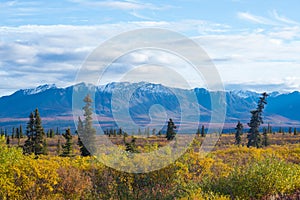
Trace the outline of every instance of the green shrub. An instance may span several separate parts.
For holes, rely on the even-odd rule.
[[[244,168],[237,168],[227,177],[223,177],[217,180],[213,183],[206,184],[206,190],[211,190],[215,192],[227,195],[231,195],[233,197],[239,197],[243,199],[247,199],[252,198],[259,199],[263,197],[275,195],[280,194],[287,194],[291,193],[300,188],[300,167],[299,165],[272,158],[270,158],[257,162],[253,162]]]

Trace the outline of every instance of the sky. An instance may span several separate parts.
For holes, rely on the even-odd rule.
[[[7,95],[19,89],[37,87],[38,85],[55,83],[59,87],[65,87],[76,83],[76,76],[85,61],[92,52],[105,41],[126,31],[144,28],[163,28],[177,32],[195,41],[207,54],[217,69],[226,90],[278,91],[283,92],[300,91],[300,15],[299,10],[300,2],[295,0],[268,0],[264,1],[256,0],[186,0],[156,1],[132,0],[118,1],[106,0],[102,1],[88,0],[58,0],[48,1],[26,0],[0,0],[0,96]],[[140,63],[145,65],[150,53],[152,57],[158,57],[162,54],[144,51],[134,53],[126,59],[119,59],[119,61],[127,60],[121,66],[129,65],[137,60],[144,58],[145,62]],[[176,64],[172,56],[167,56],[168,62],[180,67],[181,61]],[[121,72],[115,66],[110,72],[111,77]],[[187,69],[184,78],[192,78],[192,72]],[[195,86],[204,81],[194,79]],[[163,75],[156,75],[157,80],[163,80]],[[175,81],[171,86],[177,86]]]

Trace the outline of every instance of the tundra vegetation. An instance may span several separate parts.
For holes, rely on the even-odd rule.
[[[210,135],[205,133],[204,125],[195,130],[195,137],[185,153],[173,163],[164,168],[147,173],[125,173],[106,166],[100,162],[90,151],[94,151],[95,146],[94,142],[101,137],[107,137],[121,149],[128,152],[128,159],[124,158],[124,163],[134,166],[135,162],[144,163],[144,168],[148,168],[149,160],[145,160],[137,154],[154,151],[176,139],[176,124],[170,118],[168,130],[165,134],[159,130],[145,130],[145,136],[138,134],[134,136],[125,132],[120,128],[116,130],[112,129],[105,130],[102,136],[97,136],[92,125],[91,100],[88,96],[84,99],[85,105],[83,118],[79,120],[77,133],[71,133],[71,129],[66,129],[63,134],[51,129],[46,134],[42,125],[42,119],[37,109],[30,114],[25,135],[21,127],[14,128],[14,135],[9,135],[1,131],[0,142],[0,199],[22,199],[26,200],[49,199],[105,199],[109,200],[122,199],[183,199],[300,199],[300,137],[297,128],[289,128],[288,134],[282,134],[284,127],[274,132],[269,124],[261,129],[262,121],[262,113],[266,100],[267,95],[263,95],[259,100],[257,109],[251,112],[252,116],[249,125],[250,129],[246,135],[245,126],[239,121],[234,132],[230,134],[222,134],[213,151],[204,157],[200,149],[201,144]],[[170,150],[165,152],[172,153],[172,147],[166,147]],[[87,148],[84,144],[89,144],[93,148]],[[88,138],[87,134],[92,135],[92,140]]]

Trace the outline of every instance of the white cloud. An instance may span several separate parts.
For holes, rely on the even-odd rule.
[[[147,63],[149,60],[149,56],[146,54],[141,53],[137,52],[134,52],[128,55],[130,57],[127,60],[127,62],[139,63],[144,64],[142,63]],[[125,62],[126,64],[126,61]]]
[[[249,21],[253,23],[268,25],[275,25],[277,24],[273,21],[263,17],[251,14],[252,13],[244,12],[238,12],[238,14],[237,14],[239,18],[245,20]]]
[[[202,20],[185,20],[183,21],[147,21],[100,25],[96,26],[70,26],[66,25],[44,26],[33,25],[16,27],[0,27],[1,38],[0,43],[0,86],[2,95],[20,88],[31,87],[46,83],[58,83],[62,86],[70,85],[75,80],[76,72],[89,54],[99,45],[107,39],[122,32],[138,28],[158,27],[178,31],[182,33],[191,32],[199,37],[194,38],[205,50],[214,62],[225,84],[230,85],[237,84],[241,87],[252,84],[252,88],[262,87],[273,84],[272,89],[300,90],[297,77],[300,77],[300,27],[293,24],[289,26],[277,26],[271,29],[263,29],[251,31],[244,31],[233,34],[231,28],[225,25],[207,22]],[[187,67],[182,64],[177,60],[163,54],[139,53],[139,52],[128,57],[127,63],[145,63],[156,60],[165,64],[169,63],[180,66],[184,77],[190,76],[195,85],[202,80],[193,77]],[[115,52],[102,52],[111,54]]]
[[[296,25],[300,25],[300,23],[281,15],[276,11],[278,10],[273,10],[268,14],[270,15],[268,18],[252,14],[248,12],[238,12],[237,15],[239,19],[246,20],[253,23],[258,24],[275,26],[279,26]]]
[[[83,5],[95,7],[105,7],[113,9],[128,10],[142,10],[146,9],[155,10],[161,10],[162,8],[166,8],[166,6],[160,6],[160,7],[150,3],[148,3],[137,1],[113,1],[115,0],[101,1],[83,0],[70,0],[70,1],[75,3],[79,3]]]
[[[285,23],[295,25],[299,25],[299,23],[284,16],[279,15],[277,11],[278,10],[273,10],[271,13],[274,18],[279,21]]]
[[[137,12],[135,11],[130,12],[128,13],[131,14],[131,15],[136,17],[137,18],[144,20],[154,20],[152,18],[148,17]]]
[[[300,90],[300,87],[291,86],[293,84],[286,81],[286,77],[300,77],[300,61],[299,54],[300,50],[299,41],[296,40],[287,42],[274,38],[271,33],[266,34],[256,33],[250,33],[242,35],[202,36],[196,39],[197,42],[204,47],[213,60],[220,73],[223,80],[226,85],[238,85],[241,89],[244,85],[248,87],[250,82],[254,88],[257,90],[259,86],[274,84],[279,85],[278,90]],[[272,87],[271,89],[276,89],[276,87]]]
[[[273,38],[284,40],[299,40],[300,36],[300,26],[291,26],[293,27],[288,27],[276,28],[271,32],[268,33],[269,36]]]
[[[122,1],[104,1],[102,2],[89,2],[87,3],[91,5],[102,6],[117,9],[127,10],[136,9],[144,9],[148,6],[142,4],[130,2]]]
[[[0,7],[11,7],[16,5],[17,3],[17,1],[6,1],[4,2],[0,2]]]
[[[0,2],[0,8],[2,13],[5,17],[4,21],[9,20],[17,22],[17,21],[21,21],[23,20],[22,17],[26,17],[35,15],[36,13],[40,12],[40,10],[39,6],[41,2],[37,1],[20,1],[14,0],[16,1],[8,1]]]

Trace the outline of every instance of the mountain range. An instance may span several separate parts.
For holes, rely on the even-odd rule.
[[[199,120],[202,124],[209,123],[212,111],[211,108],[211,96],[219,92],[209,91],[203,88],[188,89],[172,88],[159,84],[155,84],[143,82],[137,83],[119,82],[98,86],[82,83],[64,88],[59,88],[54,85],[43,85],[36,88],[19,90],[8,96],[4,96],[0,98],[0,127],[10,127],[19,124],[26,124],[29,114],[36,108],[38,108],[42,117],[44,126],[48,128],[62,127],[70,127],[74,130],[73,113],[76,109],[74,104],[78,103],[77,108],[82,108],[84,104],[82,99],[73,100],[74,94],[92,93],[95,104],[95,110],[97,115],[101,122],[101,126],[106,127],[117,126],[114,119],[117,115],[118,120],[130,120],[139,125],[144,126],[151,123],[157,119],[171,118],[180,122],[183,113],[185,116],[185,124]],[[268,103],[264,111],[264,122],[272,124],[274,126],[292,126],[297,127],[300,123],[300,93],[296,91],[294,92],[282,94],[277,92],[270,93],[267,101]],[[225,127],[233,128],[237,122],[247,123],[250,118],[250,111],[256,108],[260,94],[255,92],[239,90],[241,91],[226,91],[226,114]],[[200,119],[197,112],[200,111]]]

